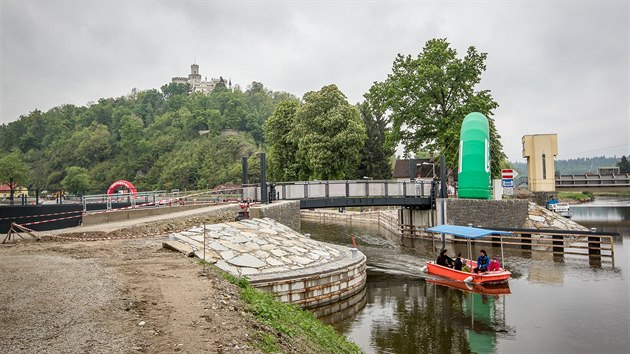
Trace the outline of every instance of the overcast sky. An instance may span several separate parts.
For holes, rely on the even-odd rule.
[[[383,81],[389,73],[396,53],[418,54],[428,39],[445,36],[462,55],[470,44],[488,53],[487,70],[478,89],[490,89],[500,107],[494,114],[506,153],[512,161],[521,161],[521,138],[524,134],[557,133],[559,138],[559,158],[630,154],[628,43],[629,39],[628,1],[410,1],[402,2],[358,1],[265,2],[165,1],[0,1],[0,124],[13,121],[35,109],[46,110],[65,103],[80,105],[106,97],[118,97],[137,89],[158,88],[175,76],[186,76],[194,59],[199,64],[202,76],[228,78],[243,88],[253,81],[261,82],[270,89],[286,91],[299,95],[335,82],[353,104],[358,102],[374,81]]]

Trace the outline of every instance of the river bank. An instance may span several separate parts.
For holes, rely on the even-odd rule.
[[[242,289],[226,280],[218,269],[211,267],[206,275],[198,261],[161,248],[166,237],[90,242],[22,242],[17,244],[0,246],[0,296],[3,300],[0,305],[0,352],[8,353],[33,352],[202,352],[225,353],[295,352],[306,353],[329,352],[355,352],[359,350],[336,333],[326,332],[325,326],[313,332],[302,331],[290,326],[284,328],[290,334],[284,333],[259,316],[261,311],[276,315],[287,305],[274,302],[260,304],[261,297],[249,292],[249,302],[243,300]],[[295,325],[315,328],[322,325],[309,314]],[[328,339],[330,347],[321,343],[321,339]]]

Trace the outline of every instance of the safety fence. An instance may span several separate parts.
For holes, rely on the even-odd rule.
[[[500,236],[492,236],[474,240],[472,244],[486,245],[493,247],[500,247],[501,242],[507,248],[523,250],[529,252],[547,252],[556,255],[568,255],[585,256],[609,259],[614,263],[614,233],[598,232],[594,229],[587,231],[542,229],[510,229],[489,227],[496,230],[511,231],[512,235]],[[316,220],[321,222],[330,221],[348,222],[357,221],[367,221],[376,223],[383,228],[404,239],[423,240],[431,241],[437,248],[437,242],[441,242],[441,234],[425,232],[426,226],[404,225],[399,223],[398,215],[389,210],[379,210],[371,212],[341,213],[330,211],[310,211],[302,210],[301,216],[311,220]],[[446,235],[445,241],[455,243],[466,243],[467,239],[458,238]]]

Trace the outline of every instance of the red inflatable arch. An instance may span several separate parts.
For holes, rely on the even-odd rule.
[[[137,191],[134,185],[128,181],[124,180],[119,180],[111,184],[107,191],[107,194],[110,195],[114,193],[117,189],[121,187],[125,187],[130,190],[131,193],[135,196],[137,196]]]

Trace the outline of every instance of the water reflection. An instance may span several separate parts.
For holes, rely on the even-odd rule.
[[[439,286],[431,286],[416,280],[393,281],[387,276],[371,275],[374,280],[370,285],[375,291],[368,290],[371,295],[368,301],[370,307],[393,307],[392,318],[375,316],[372,321],[371,334],[373,345],[382,352],[393,352],[416,353],[424,352],[441,353],[449,353],[453,352],[470,353],[471,351],[465,329],[464,296],[461,292],[451,291],[447,288]]]
[[[571,206],[573,220],[580,222],[618,224],[630,225],[630,199],[614,198],[598,197],[594,202]]]
[[[369,331],[370,348],[362,348],[368,352],[401,353],[490,353],[496,351],[497,335],[513,332],[505,323],[504,299],[505,295],[489,295],[461,290],[441,284],[431,283],[415,278],[404,277],[371,271],[368,274],[369,281],[367,285],[367,305],[358,318],[353,318],[334,324],[342,332],[351,332],[350,337],[361,337],[353,331]],[[490,290],[503,293],[510,288],[505,286]],[[358,321],[368,326],[352,327]]]

